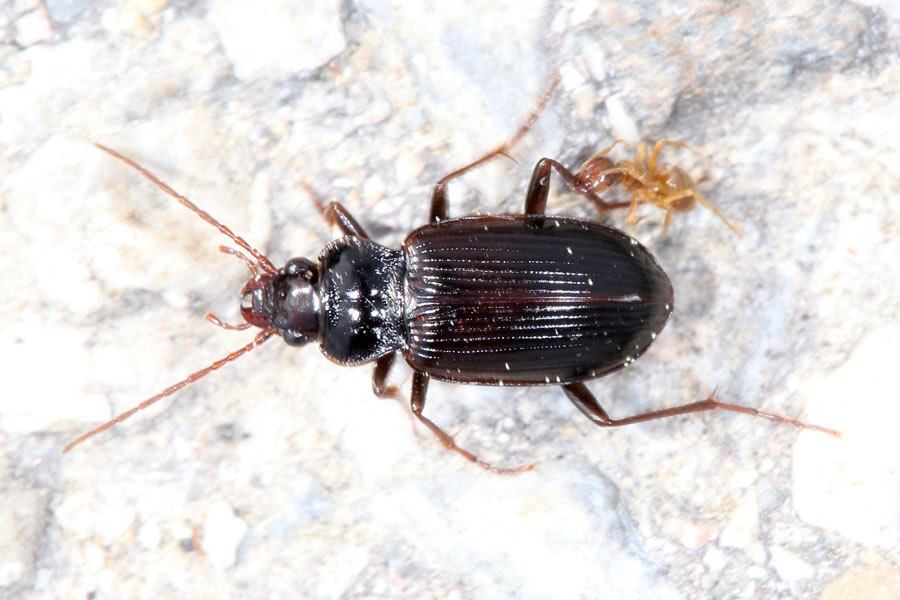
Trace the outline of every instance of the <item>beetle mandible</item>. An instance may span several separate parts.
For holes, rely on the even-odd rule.
[[[410,402],[411,413],[440,439],[442,445],[486,469],[505,473],[531,469],[531,464],[511,469],[492,466],[463,448],[423,414],[429,379],[484,385],[559,386],[578,409],[599,427],[613,427],[717,408],[746,413],[834,435],[836,431],[747,407],[720,402],[712,394],[705,400],[617,419],[611,418],[583,382],[622,369],[643,354],[666,325],[674,307],[673,285],[647,248],[618,229],[587,220],[545,214],[552,169],[603,212],[624,205],[605,201],[597,195],[590,178],[610,177],[590,162],[574,174],[553,158],[540,158],[533,171],[522,214],[448,218],[447,183],[497,156],[507,156],[511,147],[531,128],[559,82],[558,76],[536,109],[511,139],[487,154],[440,179],[433,188],[428,224],[411,232],[398,251],[377,244],[338,201],[326,205],[308,188],[321,214],[345,235],[328,243],[315,260],[292,258],[280,269],[246,241],[128,157],[102,145],[97,147],[128,164],[229,238],[249,255],[227,246],[219,249],[245,261],[253,275],[240,291],[242,324],[232,326],[207,313],[207,320],[227,329],[261,328],[251,342],[64,446],[64,452],[237,358],[276,335],[293,347],[315,342],[326,357],[343,366],[374,362],[373,389],[378,396],[397,395],[386,379],[399,352],[413,369]]]

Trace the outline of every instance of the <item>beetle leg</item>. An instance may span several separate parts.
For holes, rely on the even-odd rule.
[[[445,176],[436,183],[433,189],[429,219],[429,223],[436,223],[448,219],[448,202],[446,196],[446,187],[451,180],[463,175],[470,170],[474,169],[499,156],[503,156],[512,159],[508,152],[511,147],[524,133],[520,130],[513,138],[476,160],[456,170]]]
[[[439,180],[433,188],[429,222],[435,223],[448,218],[448,203],[446,197],[446,186],[452,180],[500,156],[512,159],[509,153],[522,137],[532,128],[549,101],[561,79],[561,75],[557,75],[535,109],[514,135],[502,144],[479,158],[450,173]]]
[[[573,190],[583,195],[593,202],[601,214],[611,209],[629,205],[626,203],[609,203],[603,200],[583,181],[579,177],[572,173],[556,160],[544,157],[540,159],[534,167],[526,195],[524,211],[525,214],[544,214],[549,190],[551,169],[555,169],[559,174]]]
[[[413,415],[430,430],[436,435],[445,448],[456,452],[468,460],[487,470],[500,474],[512,474],[533,469],[535,465],[532,463],[513,468],[504,468],[495,466],[479,459],[473,454],[458,446],[452,437],[421,413],[424,409],[429,378],[425,373],[416,371],[413,376],[410,406]]]
[[[393,352],[377,359],[372,380],[373,391],[376,396],[380,398],[391,398],[403,402],[403,398],[397,386],[393,385],[387,386],[387,379],[395,361],[396,353]],[[410,423],[413,434],[421,438],[420,432],[416,429],[415,424],[412,420],[413,415],[409,413],[406,414],[410,414],[411,421]]]
[[[448,202],[446,196],[446,187],[451,180],[463,175],[470,170],[474,169],[499,156],[503,156],[512,159],[508,152],[512,146],[524,133],[521,129],[513,138],[474,161],[456,170],[445,176],[436,183],[433,189],[429,219],[429,223],[436,223],[448,219]]]
[[[346,235],[350,235],[365,239],[370,239],[370,237],[363,228],[348,211],[338,201],[333,201],[329,203],[329,208],[331,215],[332,222]]]
[[[612,419],[599,403],[596,398],[583,383],[573,383],[562,386],[564,393],[575,406],[596,425],[602,427],[614,427],[697,412],[720,409],[748,414],[777,422],[786,423],[798,428],[821,432],[841,438],[841,433],[835,430],[807,423],[787,417],[757,410],[752,408],[720,402],[715,397],[714,393],[705,400],[660,410],[635,415],[621,419]]]
[[[436,183],[433,189],[430,211],[428,223],[436,223],[447,219],[448,215],[448,205],[446,197],[446,183],[445,178]]]
[[[313,200],[316,209],[329,226],[337,226],[343,234],[357,237],[365,239],[371,239],[364,229],[355,219],[346,208],[336,201],[325,203],[308,183],[302,182],[301,183]]]
[[[387,386],[387,379],[396,357],[396,353],[392,352],[377,359],[372,379],[373,391],[377,397],[390,397],[399,398],[399,394],[397,386]]]

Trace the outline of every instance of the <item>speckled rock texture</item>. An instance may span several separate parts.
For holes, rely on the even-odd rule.
[[[0,274],[0,598],[56,598],[520,598],[898,598],[900,594],[900,407],[895,370],[900,350],[900,6],[891,2],[760,3],[536,1],[458,2],[314,1],[18,0],[0,5]],[[72,438],[241,346],[253,334],[220,330],[202,319],[207,310],[235,323],[246,266],[216,249],[229,241],[122,163],[91,146],[95,140],[132,156],[280,263],[293,256],[314,256],[336,233],[324,225],[302,183],[345,205],[377,240],[394,247],[426,220],[431,187],[440,177],[499,144],[520,126],[558,72],[563,81],[533,129],[510,154],[450,185],[451,214],[520,212],[532,165],[544,155],[573,167],[613,140],[683,139],[698,150],[669,149],[662,159],[688,168],[706,197],[743,230],[740,238],[705,208],[677,216],[664,236],[661,211],[645,207],[641,223],[627,230],[654,252],[676,288],[675,315],[650,351],[631,367],[589,385],[614,418],[701,399],[717,388],[719,398],[841,429],[842,440],[732,413],[705,413],[611,430],[594,428],[555,388],[519,389],[431,384],[426,414],[486,460],[507,466],[537,461],[536,470],[515,476],[489,474],[448,451],[411,421],[407,405],[371,395],[371,368],[333,366],[313,347],[293,349],[275,340],[64,456],[59,449]],[[590,204],[561,188],[549,199],[551,212],[598,219]],[[391,381],[408,390],[410,371],[403,366]],[[624,228],[622,212],[603,218]]]

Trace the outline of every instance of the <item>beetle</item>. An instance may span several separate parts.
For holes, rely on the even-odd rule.
[[[669,278],[650,251],[624,232],[593,221],[545,214],[552,171],[604,211],[617,206],[600,198],[591,187],[591,178],[607,176],[593,167],[573,173],[553,158],[540,158],[533,171],[521,214],[449,218],[447,186],[450,181],[498,156],[508,156],[509,149],[533,124],[556,86],[557,79],[533,114],[512,138],[487,154],[440,179],[432,190],[429,223],[411,232],[397,251],[374,242],[354,217],[338,201],[325,204],[306,186],[323,217],[344,234],[326,245],[315,259],[292,258],[280,269],[246,241],[127,156],[100,144],[94,145],[132,167],[220,231],[248,254],[227,246],[219,249],[244,261],[253,275],[240,291],[242,324],[230,325],[207,313],[207,320],[227,329],[261,329],[251,342],[64,446],[64,452],[232,361],[276,335],[293,347],[315,342],[326,357],[341,366],[374,362],[373,390],[379,397],[399,394],[386,380],[399,353],[414,371],[409,402],[412,414],[448,448],[486,469],[507,474],[534,467],[497,468],[457,445],[453,438],[423,414],[430,378],[466,384],[514,386],[557,386],[596,426],[611,427],[719,408],[746,413],[834,435],[838,432],[743,406],[720,402],[713,394],[701,401],[613,420],[583,382],[621,370],[642,355],[666,326],[674,306],[674,292]]]

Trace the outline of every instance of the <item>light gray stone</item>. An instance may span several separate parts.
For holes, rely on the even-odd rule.
[[[619,598],[819,597],[834,581],[851,581],[861,552],[900,565],[892,374],[900,279],[900,247],[897,23],[886,6],[811,1],[790,6],[732,4],[727,12],[701,4],[644,2],[312,2],[300,14],[286,5],[145,1],[106,5],[48,3],[54,37],[21,49],[7,37],[0,55],[0,319],[2,485],[4,538],[28,540],[0,551],[0,596],[50,598],[270,597]],[[661,159],[687,167],[702,191],[745,234],[740,239],[707,209],[677,215],[663,237],[661,211],[642,206],[643,222],[627,231],[651,249],[674,281],[676,300],[673,318],[649,352],[628,369],[589,384],[613,417],[701,399],[717,388],[721,399],[813,421],[846,432],[842,441],[736,414],[701,414],[606,431],[589,424],[558,391],[432,384],[426,414],[486,460],[505,466],[538,461],[536,471],[510,478],[483,473],[412,425],[407,405],[371,396],[370,369],[333,366],[313,347],[292,349],[274,340],[64,456],[57,454],[65,442],[247,343],[250,334],[221,331],[202,319],[207,310],[234,323],[247,267],[216,249],[229,241],[126,166],[91,146],[96,140],[133,157],[281,264],[291,256],[315,256],[332,237],[300,183],[307,182],[326,200],[339,199],[378,240],[394,247],[426,219],[432,183],[516,132],[557,71],[564,79],[533,129],[510,154],[450,185],[451,215],[520,211],[533,164],[546,155],[573,167],[619,135],[686,140],[699,152],[669,148]],[[209,532],[246,524],[215,559],[203,543],[212,506],[230,511]],[[552,212],[598,218],[591,205],[563,192],[550,198]],[[401,366],[392,381],[408,390],[410,372]],[[889,569],[869,569],[869,579],[895,576]],[[10,15],[4,33],[14,36],[16,15]]]

